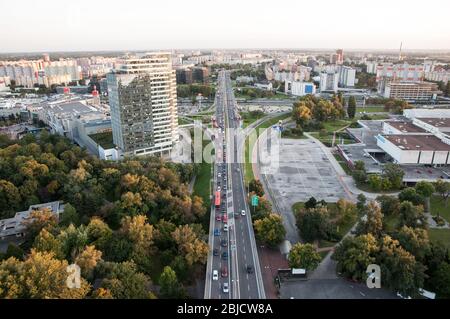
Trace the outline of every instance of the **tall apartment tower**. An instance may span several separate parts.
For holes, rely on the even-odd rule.
[[[146,54],[142,57],[128,56],[119,61],[117,68],[107,75],[107,81],[113,133],[113,141],[122,151],[126,155],[144,155],[170,152],[174,144],[178,139],[178,125],[176,83],[176,75],[173,69],[170,53],[160,52]]]

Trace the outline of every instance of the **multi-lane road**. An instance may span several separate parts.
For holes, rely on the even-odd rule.
[[[209,241],[210,249],[207,266],[205,290],[205,299],[264,299],[265,295],[251,218],[247,200],[247,195],[244,185],[243,174],[241,162],[242,156],[242,147],[237,147],[241,144],[242,132],[236,130],[240,124],[237,114],[236,103],[231,83],[229,72],[221,71],[219,75],[217,91],[215,100],[216,110],[215,114],[217,127],[214,141],[215,145],[214,186],[214,194],[211,215]],[[215,198],[220,196],[220,201]]]

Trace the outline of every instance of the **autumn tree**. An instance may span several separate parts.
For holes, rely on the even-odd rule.
[[[338,217],[338,224],[342,226],[342,225],[351,224],[355,223],[358,215],[357,206],[353,203],[344,199],[339,199],[336,205],[339,216]]]
[[[309,270],[313,270],[317,267],[321,260],[321,257],[316,250],[312,244],[306,244],[296,243],[291,249],[288,256],[289,267],[294,268],[301,268]]]
[[[190,225],[184,225],[176,228],[172,233],[172,237],[173,237],[178,248],[178,253],[184,258],[186,262],[189,267],[197,263],[200,264],[205,264],[208,252],[208,245],[201,239],[198,236]]]
[[[446,208],[448,205],[448,199],[450,196],[450,182],[443,181],[442,179],[438,179],[434,184],[435,189],[438,194],[439,192],[439,194],[444,202]]]
[[[368,203],[366,210],[366,216],[365,220],[361,222],[358,226],[357,232],[360,234],[372,234],[376,239],[382,235],[383,227],[383,217],[380,206],[374,200]]]
[[[93,278],[93,274],[94,270],[98,263],[101,259],[102,253],[101,251],[95,249],[95,246],[89,245],[84,248],[76,257],[74,261],[80,268],[83,277],[92,280]]]
[[[337,263],[337,271],[345,276],[359,281],[364,280],[367,278],[366,270],[368,265],[375,263],[379,247],[376,238],[371,233],[355,237],[346,237],[336,248],[332,257]]]
[[[250,181],[249,186],[249,192],[254,192],[257,196],[261,197],[264,196],[264,189],[262,183],[258,180],[253,179],[253,180]]]
[[[275,247],[283,241],[285,237],[286,233],[285,229],[282,223],[282,217],[277,214],[270,214],[269,216],[254,222],[254,226],[257,239],[271,247]]]
[[[414,228],[406,226],[403,226],[397,233],[395,236],[403,248],[415,256],[419,260],[423,260],[428,253],[428,251],[430,248],[430,244],[429,240],[428,233],[425,229],[419,228]]]

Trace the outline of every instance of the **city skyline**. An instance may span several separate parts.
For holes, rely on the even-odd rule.
[[[0,52],[14,52],[126,50],[163,50],[200,48],[244,49],[261,48],[314,48],[329,49],[336,48],[368,50],[372,49],[397,50],[402,42],[404,50],[449,50],[450,26],[439,22],[445,20],[450,4],[442,0],[431,0],[427,2],[428,8],[439,8],[427,15],[418,1],[409,1],[407,10],[402,3],[382,0],[375,6],[361,6],[361,1],[349,0],[338,2],[324,0],[316,14],[314,6],[308,12],[304,3],[289,1],[283,6],[272,9],[267,1],[247,1],[243,3],[233,0],[218,8],[203,0],[175,3],[142,3],[130,0],[125,8],[116,1],[93,3],[82,1],[67,4],[62,11],[60,1],[48,0],[44,4],[31,1],[0,4],[0,11],[9,13],[0,22],[0,38],[4,40]],[[394,21],[396,26],[402,20],[402,29],[381,21]],[[10,32],[12,25],[14,32]],[[22,10],[25,5],[28,9]]]

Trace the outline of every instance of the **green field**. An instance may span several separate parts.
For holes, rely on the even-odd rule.
[[[253,141],[252,145],[248,145],[249,143],[249,138],[247,138],[245,142],[245,147],[244,145],[245,150],[244,153],[245,172],[244,176],[246,184],[247,183],[254,179],[254,176],[251,162],[249,159],[249,155],[252,150],[253,150],[253,146],[255,141]],[[256,131],[257,137],[266,129],[277,123],[281,120],[283,120],[291,116],[291,115],[292,114],[288,113],[287,114],[283,114],[270,119],[262,123],[258,126],[257,125]]]
[[[384,108],[384,106],[378,106],[380,105],[375,106],[371,105],[367,105],[364,107],[357,107],[356,110],[357,113],[360,112],[372,113],[377,112],[385,112],[387,113]]]
[[[442,242],[449,250],[450,248],[450,229],[429,229],[428,233],[429,235],[430,240],[433,242]]]
[[[195,182],[193,188],[193,194],[202,198],[206,208],[207,208],[207,212],[210,212],[211,200],[211,195],[210,191],[211,185],[211,178],[212,174],[211,170],[213,164],[202,161],[199,165],[198,173],[197,173]],[[211,142],[208,140],[203,140],[203,149]]]

